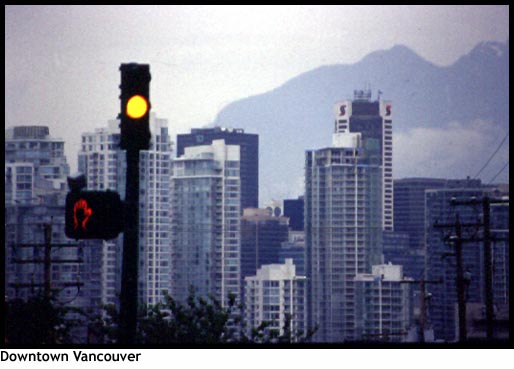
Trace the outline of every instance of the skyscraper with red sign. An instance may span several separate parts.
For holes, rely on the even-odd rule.
[[[354,133],[361,133],[362,140],[364,148],[378,148],[378,158],[382,167],[382,201],[383,207],[382,226],[383,230],[392,231],[394,227],[393,222],[393,184],[392,157],[393,153],[392,134],[393,113],[391,101],[378,99],[372,102],[370,90],[354,90],[354,100],[343,101],[335,103],[334,112],[335,117],[334,128],[334,132],[337,133],[349,132]]]

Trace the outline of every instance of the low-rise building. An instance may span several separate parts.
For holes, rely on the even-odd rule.
[[[306,320],[306,277],[296,275],[296,269],[292,259],[286,259],[284,264],[276,264],[264,265],[258,270],[256,276],[245,277],[245,310],[246,334],[251,336],[251,331],[265,322],[270,324],[267,329],[268,334],[272,331],[282,336],[288,331],[291,333],[291,340],[295,341],[296,337],[304,335],[307,331]]]

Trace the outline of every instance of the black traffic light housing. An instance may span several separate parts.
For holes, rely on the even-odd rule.
[[[149,150],[150,138],[149,116],[151,107],[150,102],[149,89],[151,77],[150,72],[150,66],[146,64],[129,63],[120,65],[121,76],[120,95],[121,104],[120,119],[120,127],[121,139],[120,146],[122,150]]]
[[[69,192],[66,197],[65,218],[65,233],[67,237],[74,239],[102,239],[107,240],[117,237],[119,233],[123,231],[123,223],[124,205],[118,193],[113,191],[87,191],[82,190]]]

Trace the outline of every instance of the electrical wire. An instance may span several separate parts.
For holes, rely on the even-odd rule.
[[[484,165],[478,172],[474,177],[474,179],[478,177],[480,174],[487,166],[494,157],[501,147],[508,137],[509,136],[509,132],[508,130],[505,136],[497,148],[493,153],[491,156]]]
[[[509,161],[507,161],[507,162],[494,177],[490,180],[488,184],[492,184],[492,183],[498,176],[499,175],[502,173],[509,164]]]

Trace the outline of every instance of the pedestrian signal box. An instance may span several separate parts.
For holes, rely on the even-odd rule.
[[[65,221],[65,233],[67,237],[74,239],[101,239],[106,240],[116,238],[119,233],[123,231],[124,206],[118,193],[111,191],[79,191],[77,192],[69,192],[66,198]]]

